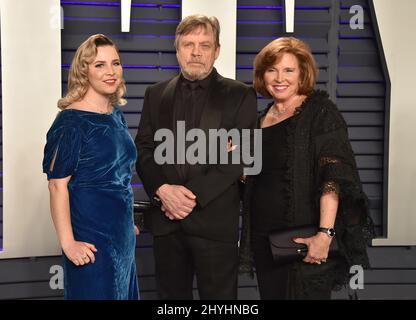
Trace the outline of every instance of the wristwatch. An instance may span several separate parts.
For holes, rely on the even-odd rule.
[[[318,232],[322,232],[328,235],[328,236],[332,238],[334,237],[336,233],[334,228],[329,228],[319,227]]]

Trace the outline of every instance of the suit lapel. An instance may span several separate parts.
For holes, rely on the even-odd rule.
[[[213,141],[209,140],[209,129],[219,129],[221,125],[223,110],[224,105],[226,105],[226,94],[224,91],[224,86],[221,85],[221,81],[222,77],[218,74],[216,74],[212,81],[208,95],[207,102],[204,107],[202,113],[200,121],[200,127],[204,132],[207,139],[207,158],[206,160],[209,164],[209,156],[217,147],[217,140]]]
[[[222,93],[223,88],[220,83],[221,76],[217,74],[212,80],[213,84],[211,86],[207,101],[203,109],[200,121],[200,127],[207,135],[209,129],[219,129],[221,122],[223,105],[225,104],[224,99],[225,97]]]
[[[171,79],[163,90],[160,104],[159,109],[159,128],[163,128],[170,129],[173,133],[176,129],[174,115],[174,102],[176,88],[178,81],[179,75]],[[165,165],[165,171],[173,180],[179,183],[181,174],[179,169],[177,165]],[[176,134],[174,134],[175,140],[176,138]]]
[[[179,75],[171,79],[168,83],[163,91],[160,105],[159,110],[159,128],[166,128],[174,130],[175,126],[174,125],[174,103],[175,91],[176,87],[179,77]]]

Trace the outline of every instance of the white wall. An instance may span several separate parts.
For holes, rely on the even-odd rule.
[[[416,144],[414,140],[416,133],[416,100],[414,94],[416,87],[415,83],[416,67],[416,20],[414,16],[416,9],[416,0],[401,0],[397,1],[385,0],[374,0],[374,5],[391,82],[391,94],[389,140],[388,213],[388,238],[374,240],[373,245],[416,245],[416,218],[415,195],[416,171]]]
[[[0,252],[0,258],[10,258],[53,255],[59,253],[57,242],[50,216],[46,177],[42,172],[43,147],[45,143],[45,135],[57,112],[56,103],[61,94],[61,72],[60,13],[60,0],[35,1],[31,0],[0,0],[1,30],[3,141],[3,252]]]

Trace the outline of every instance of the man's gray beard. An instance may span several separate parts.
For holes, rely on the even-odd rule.
[[[181,72],[185,78],[191,81],[202,80],[206,78],[211,72],[213,68],[212,66],[211,69],[207,72],[200,73],[196,74],[192,74],[188,73],[182,69],[181,68]]]

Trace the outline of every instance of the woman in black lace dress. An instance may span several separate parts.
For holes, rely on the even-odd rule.
[[[371,225],[368,213],[367,198],[362,190],[344,119],[326,92],[313,89],[316,83],[317,73],[316,63],[308,46],[296,38],[280,38],[268,44],[257,56],[254,63],[254,87],[260,94],[274,100],[259,117],[259,126],[262,130],[263,168],[259,175],[247,178],[244,206],[243,235],[241,250],[243,260],[253,258],[256,271],[261,299],[329,299],[335,286],[346,282],[350,265],[368,266],[366,247],[367,239],[370,235]],[[273,261],[268,237],[269,231],[303,225],[315,225],[319,231],[311,237],[294,239],[295,243],[304,243],[308,249],[303,261],[277,266]],[[337,241],[342,255],[337,258],[327,257],[331,241]]]

